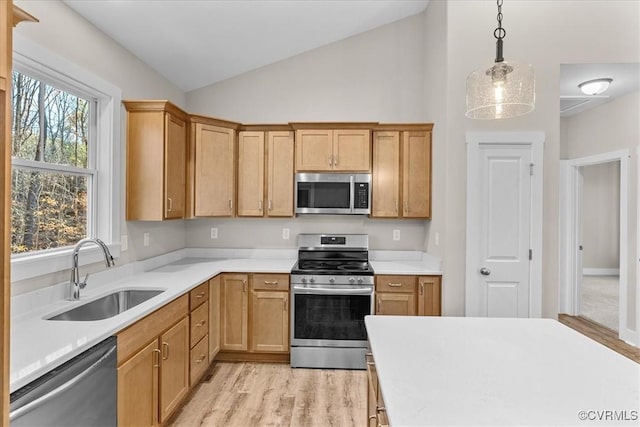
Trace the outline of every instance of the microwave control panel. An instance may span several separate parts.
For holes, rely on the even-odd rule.
[[[361,183],[355,182],[354,209],[369,209],[369,183]]]

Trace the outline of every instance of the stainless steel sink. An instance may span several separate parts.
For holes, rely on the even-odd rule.
[[[138,305],[163,292],[163,290],[121,290],[61,313],[48,318],[47,320],[86,321],[102,320],[109,318],[126,311]]]

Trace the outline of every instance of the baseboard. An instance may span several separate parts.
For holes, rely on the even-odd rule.
[[[583,268],[583,275],[598,276],[619,276],[620,272],[620,270],[616,268]]]

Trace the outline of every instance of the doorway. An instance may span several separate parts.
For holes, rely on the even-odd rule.
[[[467,138],[467,235],[465,297],[465,316],[490,317],[541,317],[542,181],[542,149],[544,134],[540,132],[468,132]]]
[[[620,338],[630,342],[634,342],[634,333],[627,328],[628,248],[628,223],[629,153],[627,149],[575,159],[561,161],[561,217],[563,281],[560,296],[560,310],[572,315],[580,315],[617,331]],[[609,189],[603,187],[609,182]],[[611,181],[617,181],[614,186]]]

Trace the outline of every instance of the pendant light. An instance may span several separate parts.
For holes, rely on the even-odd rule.
[[[533,111],[535,104],[535,85],[534,72],[531,65],[523,63],[505,61],[503,57],[503,39],[506,35],[506,31],[502,26],[502,8],[503,0],[497,0],[498,11],[497,16],[498,26],[494,31],[494,36],[497,40],[496,45],[496,57],[494,63],[474,71],[467,77],[466,88],[466,116],[475,119],[499,119],[520,116]]]

